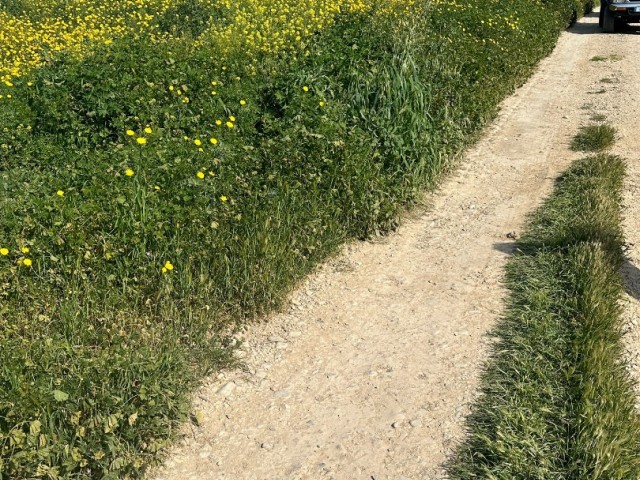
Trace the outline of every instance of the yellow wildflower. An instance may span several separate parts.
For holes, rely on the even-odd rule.
[[[195,141],[194,139],[194,144],[197,146],[201,146],[202,144],[201,140],[197,139]]]
[[[132,169],[128,168],[125,171],[125,175],[129,177],[133,176],[135,172]]]
[[[138,137],[136,140],[138,144],[143,145],[147,143],[147,139],[143,137]]]
[[[145,133],[150,134],[152,133],[152,129],[149,127],[147,127],[144,129]]]
[[[234,125],[231,121],[227,121],[226,124],[227,127],[231,129],[232,128],[234,128]]]
[[[215,122],[217,126],[218,124],[218,126],[222,125],[222,121],[219,119],[218,118]]]
[[[23,264],[28,267],[30,267],[32,264],[32,260],[28,258],[27,258],[23,260]]]
[[[130,129],[126,131],[126,134],[129,136],[134,136],[135,134],[136,133],[132,130]]]
[[[21,248],[21,252],[25,254],[29,253],[30,251],[29,247],[25,247],[27,246]]]
[[[167,270],[165,271],[172,271],[174,267],[170,261],[166,261],[166,262],[163,268]]]
[[[210,137],[210,143],[214,145],[218,144],[218,140],[217,139],[212,137],[211,139]]]
[[[57,195],[61,197],[64,196],[65,192],[62,190],[58,190],[56,193]]]
[[[230,116],[229,119],[231,122],[235,122],[236,120],[237,119],[233,116]]]
[[[302,88],[304,92],[308,92],[309,91],[309,87],[305,85],[305,86],[302,87]]]
[[[200,179],[204,179],[205,178],[205,174],[201,171],[198,171],[197,173],[197,177]]]
[[[220,199],[223,203],[224,202],[228,201],[228,197],[224,195],[222,195],[221,197],[220,195]]]
[[[240,102],[240,106],[241,104],[242,106],[246,105],[246,101],[244,100],[240,100],[239,104]]]
[[[9,254],[9,250],[6,248],[0,248],[0,255],[5,256],[7,256]]]

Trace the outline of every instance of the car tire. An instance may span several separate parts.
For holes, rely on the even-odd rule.
[[[604,33],[615,33],[617,27],[619,22],[617,22],[608,6],[605,7],[603,14],[602,29]]]

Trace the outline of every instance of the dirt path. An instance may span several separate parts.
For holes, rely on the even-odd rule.
[[[430,200],[431,206],[420,211],[395,234],[378,243],[360,243],[346,248],[344,254],[311,277],[293,296],[291,308],[264,323],[251,326],[244,337],[246,371],[228,371],[213,378],[197,392],[195,406],[204,416],[202,427],[191,427],[186,440],[172,451],[164,467],[150,476],[155,480],[270,479],[444,479],[442,464],[463,433],[463,420],[477,393],[478,375],[487,354],[487,333],[501,313],[504,293],[501,283],[505,261],[513,243],[506,234],[520,229],[527,216],[551,190],[554,178],[576,157],[566,146],[580,124],[587,124],[594,110],[584,105],[601,101],[609,107],[593,107],[610,116],[632,148],[638,119],[633,114],[640,80],[635,63],[630,73],[630,62],[590,62],[592,55],[610,53],[597,29],[597,18],[591,16],[563,35],[556,50],[528,83],[502,105],[502,113],[479,144],[467,154],[462,166]],[[627,59],[635,58],[639,35],[607,36],[606,40],[625,49]],[[625,83],[599,84],[599,80],[615,71],[621,80],[634,77],[636,86],[629,90]],[[634,181],[634,203],[638,204],[640,182]],[[624,104],[625,116],[612,106]],[[605,94],[591,93],[605,86]],[[629,102],[615,93],[624,91]]]

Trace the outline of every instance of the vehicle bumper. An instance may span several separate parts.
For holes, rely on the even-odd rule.
[[[614,2],[610,4],[607,8],[612,12],[615,18],[618,18],[628,22],[640,22],[640,1],[635,2]]]

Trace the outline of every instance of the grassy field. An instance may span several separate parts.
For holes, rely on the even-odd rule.
[[[154,0],[111,2],[5,0],[0,2],[0,237],[0,478],[138,478],[171,441],[176,426],[189,415],[188,394],[200,377],[230,360],[226,332],[261,312],[277,308],[292,286],[349,238],[363,238],[395,228],[399,211],[441,176],[494,115],[499,101],[525,80],[540,59],[552,50],[559,32],[592,2],[508,0],[421,3],[363,0],[178,1]]]
[[[469,422],[470,436],[451,465],[452,479],[490,478],[495,479],[533,478],[538,479],[631,479],[640,477],[640,418],[636,410],[633,386],[623,360],[622,329],[619,300],[623,291],[619,270],[623,260],[620,204],[624,162],[616,156],[600,154],[576,162],[558,181],[554,194],[536,211],[526,232],[517,243],[517,251],[508,266],[507,285],[511,293],[505,317],[494,333],[496,340],[493,357],[483,379],[484,395],[475,407]]]

